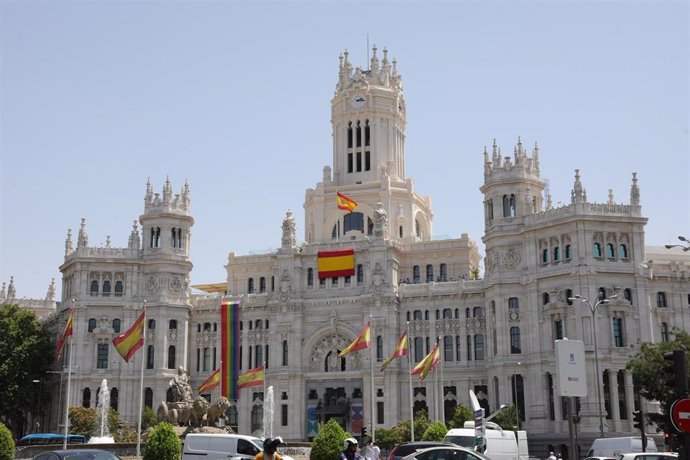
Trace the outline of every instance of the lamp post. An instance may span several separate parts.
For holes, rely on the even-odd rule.
[[[575,296],[568,299],[571,300],[577,300],[587,305],[591,312],[592,316],[592,331],[594,348],[596,380],[595,378],[597,394],[597,400],[600,426],[599,424],[601,438],[605,437],[604,431],[603,416],[601,397],[601,393],[599,381],[600,376],[599,371],[598,355],[595,314],[598,307],[602,304],[608,304],[613,299],[617,298],[618,294],[615,294],[606,298],[597,300],[593,306],[589,300],[579,295],[573,295]]]
[[[37,379],[33,379],[32,382],[39,385],[38,403],[37,412],[33,418],[32,416],[32,422],[36,431],[36,433],[40,433],[40,419],[41,415],[42,389],[42,380]]]
[[[516,426],[518,431],[520,430],[520,422],[519,401],[519,397],[517,389],[517,375],[520,375],[514,373],[512,377],[512,381],[514,397],[514,401],[516,412],[516,422],[517,422]],[[517,366],[519,366],[523,363],[517,361]]]
[[[678,235],[678,240],[682,242],[682,244],[666,244],[664,248],[669,249],[676,247],[682,248],[683,251],[686,252],[690,251],[690,240],[689,240],[685,237],[681,235],[679,237]]]

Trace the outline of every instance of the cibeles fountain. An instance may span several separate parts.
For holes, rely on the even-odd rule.
[[[110,434],[108,422],[108,414],[110,406],[110,392],[107,385],[107,380],[103,378],[98,394],[98,398],[96,412],[96,429],[94,434],[88,441],[89,444],[110,444],[114,443],[114,439]]]

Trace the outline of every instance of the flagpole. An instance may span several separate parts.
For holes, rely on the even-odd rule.
[[[139,408],[137,432],[137,443],[136,454],[137,460],[140,460],[141,432],[142,413],[143,405],[143,385],[144,369],[147,351],[145,346],[146,344],[146,299],[143,302],[144,305],[143,310],[143,322],[142,326],[143,330],[143,341],[142,348],[145,350],[142,354],[142,360],[140,377],[139,404]]]
[[[438,402],[439,398],[438,391],[438,371],[435,367],[435,383],[434,400],[435,418],[438,422],[439,417],[439,413]],[[434,356],[432,354],[430,363],[433,364],[433,360]],[[436,349],[438,346],[438,336],[437,338]]]
[[[266,382],[266,371],[265,362],[266,361],[262,360],[262,366],[264,370],[263,385],[263,401],[264,407],[263,434],[264,440],[267,436],[267,429],[266,424],[269,423],[266,416],[264,415],[266,414],[265,405],[267,401]],[[263,345],[259,345],[257,346],[261,346]]]
[[[374,383],[374,347],[372,343],[370,346],[371,361],[370,365],[371,371],[371,434],[372,442],[375,442],[375,436],[374,413],[375,404]],[[370,313],[369,318],[370,329],[371,327],[372,320],[372,316]],[[364,439],[363,442],[367,442]],[[371,335],[371,328],[370,333]]]
[[[73,349],[72,345],[73,339],[73,333],[68,337],[69,341],[69,348],[68,371],[68,375],[67,390],[65,410],[64,429],[63,450],[66,450],[67,438],[69,426],[69,410],[70,402],[71,380],[71,371],[73,355]],[[76,310],[75,308],[74,315],[72,318],[72,326],[74,329],[74,316],[76,316]],[[73,302],[77,301],[73,298]],[[71,307],[74,308],[74,305]]]
[[[445,341],[444,346],[443,355],[440,359],[441,384],[441,420],[445,425],[445,392],[444,383],[443,362],[445,358]]]
[[[411,441],[414,442],[414,429],[413,392],[411,372],[412,368],[411,363],[411,343],[409,331],[409,322],[408,320],[406,326],[408,338],[407,340],[408,356],[408,369],[409,384],[410,404],[411,426]]]

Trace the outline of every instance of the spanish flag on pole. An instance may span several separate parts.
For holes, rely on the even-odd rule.
[[[431,351],[431,352],[422,359],[410,372],[411,375],[419,374],[420,380],[424,380],[428,373],[433,370],[440,360],[440,354],[439,345],[437,342],[435,346]]]
[[[198,389],[199,394],[205,393],[216,387],[220,385],[221,381],[220,380],[220,368],[219,368],[211,374],[202,384]]]
[[[73,322],[75,313],[75,309],[71,308],[68,316],[64,331],[58,340],[57,347],[56,360],[60,359],[64,346],[68,338],[73,335]]]
[[[370,323],[369,321],[358,337],[347,347],[338,354],[338,358],[344,356],[352,352],[361,350],[366,349],[370,347]]]
[[[259,385],[263,385],[265,376],[265,370],[263,366],[251,369],[239,376],[237,383],[238,389]]]
[[[407,329],[398,340],[395,350],[392,356],[387,360],[383,363],[380,369],[382,371],[396,358],[407,355],[408,351],[407,349],[408,337],[408,332]]]
[[[337,191],[337,204],[339,209],[345,210],[351,212],[357,207],[358,203],[348,197],[344,195]]]
[[[144,309],[130,329],[114,338],[112,342],[119,354],[128,362],[137,350],[143,346],[144,342],[144,327],[146,310]]]

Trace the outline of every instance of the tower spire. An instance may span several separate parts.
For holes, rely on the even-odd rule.
[[[637,183],[637,173],[633,171],[632,176],[632,183],[630,193],[630,204],[634,206],[640,206],[640,191],[639,187]]]

